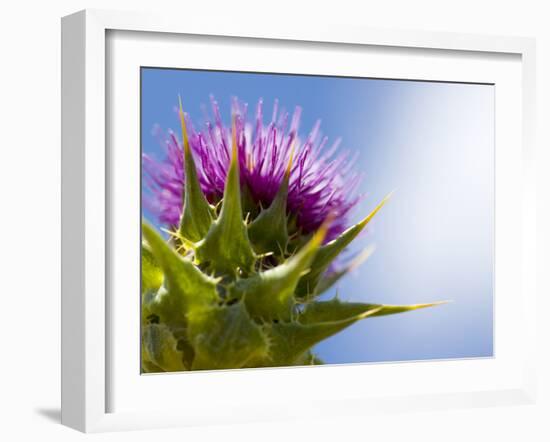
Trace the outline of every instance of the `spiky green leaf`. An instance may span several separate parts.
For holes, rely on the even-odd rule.
[[[159,371],[154,368],[158,367],[162,371],[182,371],[186,369],[183,362],[183,353],[177,349],[177,342],[167,326],[160,324],[149,324],[142,328],[142,364],[146,372]]]
[[[237,275],[240,270],[246,273],[251,272],[256,258],[249,239],[246,226],[243,220],[239,175],[238,152],[235,137],[235,130],[233,130],[233,152],[230,167],[227,175],[222,206],[219,218],[212,224],[205,238],[198,243],[195,251],[197,260],[220,274],[231,275]]]
[[[188,330],[188,335],[195,351],[195,357],[192,366],[192,370],[242,368],[248,364],[254,365],[254,361],[264,358],[268,350],[268,342],[260,327],[250,318],[242,302],[238,302],[230,306],[224,305],[193,311],[188,316],[189,325]]]
[[[195,164],[189,143],[181,101],[180,99],[180,104],[179,113],[181,122],[184,153],[185,183],[183,200],[183,211],[179,227],[179,234],[190,241],[196,242],[205,237],[213,221],[214,212],[202,191],[198,177]]]
[[[296,296],[302,299],[309,298],[318,294],[317,289],[319,282],[331,263],[357,236],[365,227],[388,200],[391,194],[380,202],[370,214],[361,221],[346,230],[339,236],[320,248],[311,266],[311,271],[300,280],[296,292]]]
[[[217,281],[201,272],[190,260],[181,256],[171,247],[165,241],[153,228],[144,223],[142,230],[144,237],[147,241],[156,260],[163,271],[166,282],[166,290],[159,290],[145,307],[151,312],[159,315],[162,321],[172,326],[180,326],[184,324],[186,315],[192,310],[213,305],[220,301],[216,288]]]
[[[143,294],[152,291],[157,291],[160,287],[163,281],[163,273],[149,248],[144,244],[142,244],[141,251],[141,293]]]
[[[303,355],[315,345],[346,328],[356,322],[371,315],[375,314],[378,311],[375,309],[341,320],[307,324],[296,322],[265,324],[264,329],[271,343],[269,359],[264,362],[268,365],[277,366],[297,365],[302,359]]]
[[[292,149],[288,166],[278,191],[274,199],[269,207],[261,212],[248,227],[248,234],[256,253],[269,253],[280,254],[286,250],[287,245],[289,238],[288,231],[287,206],[288,190],[293,153]]]
[[[230,290],[233,297],[244,300],[247,310],[253,318],[268,321],[276,319],[284,321],[290,321],[295,302],[294,297],[295,288],[303,274],[308,271],[310,265],[326,234],[327,226],[323,225],[307,244],[295,255],[282,264],[248,278],[238,280]]]
[[[373,317],[395,314],[435,306],[442,302],[408,305],[389,305],[349,302],[343,302],[337,299],[328,301],[318,301],[312,302],[306,305],[303,311],[298,317],[298,321],[303,324],[312,324],[321,323],[329,321],[337,321],[344,320],[355,317],[362,314],[375,311],[376,312],[368,316]]]

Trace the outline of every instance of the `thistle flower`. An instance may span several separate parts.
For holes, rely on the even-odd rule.
[[[305,139],[300,139],[298,133],[302,108],[296,107],[292,116],[284,111],[280,112],[275,101],[269,122],[265,123],[263,101],[259,99],[253,119],[248,119],[248,106],[234,98],[232,105],[232,113],[235,119],[236,136],[239,155],[241,188],[245,199],[245,209],[253,219],[258,214],[261,207],[268,207],[273,201],[282,181],[286,166],[294,149],[294,159],[290,173],[287,203],[287,211],[294,230],[306,235],[317,230],[330,213],[334,215],[335,220],[327,233],[326,241],[333,239],[345,229],[348,214],[360,198],[354,192],[360,182],[360,175],[352,169],[356,157],[350,157],[349,152],[338,152],[339,139],[329,146],[327,137],[320,134],[320,121],[317,121]],[[218,103],[211,98],[213,120],[207,120],[202,130],[195,129],[188,115],[185,115],[190,147],[196,159],[198,176],[201,188],[210,203],[215,204],[222,198],[231,154],[231,130],[223,123]],[[174,226],[179,223],[183,204],[182,199],[185,177],[182,142],[171,130],[165,137],[156,128],[166,149],[166,158],[160,163],[144,153],[143,160],[146,182],[150,192],[145,202],[165,225]]]
[[[435,305],[435,303],[399,306],[319,300],[319,295],[328,290],[347,270],[327,275],[328,267],[357,236],[384,205],[386,198],[364,220],[342,231],[341,219],[355,202],[346,198],[342,188],[344,156],[330,161],[331,153],[323,153],[324,142],[316,143],[318,124],[304,143],[300,143],[297,136],[299,112],[295,113],[287,132],[285,114],[275,123],[277,112],[265,128],[262,123],[261,103],[258,107],[255,130],[247,126],[246,107],[234,101],[231,129],[225,128],[214,104],[215,125],[207,125],[205,133],[195,131],[180,105],[179,113],[182,128],[181,147],[174,135],[169,138],[168,161],[160,166],[145,162],[165,220],[171,227],[171,239],[167,241],[145,222],[142,228],[142,372],[156,372],[300,365],[309,365],[322,363],[314,354],[315,344],[366,318],[404,312]],[[330,233],[335,238],[325,242]]]

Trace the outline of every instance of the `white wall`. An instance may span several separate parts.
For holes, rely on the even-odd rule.
[[[550,14],[544,10],[544,1],[526,0],[513,2],[469,0],[453,2],[423,0],[374,2],[338,0],[321,7],[320,2],[220,0],[184,2],[129,0],[62,0],[46,2],[21,0],[4,3],[0,14],[0,39],[2,62],[0,73],[0,146],[1,238],[0,295],[2,338],[0,346],[0,432],[3,440],[81,440],[85,436],[57,425],[59,409],[60,231],[60,16],[86,7],[142,10],[155,9],[180,14],[182,21],[189,20],[197,13],[222,15],[243,14],[253,20],[283,21],[287,16],[313,23],[336,22],[381,27],[535,36],[538,40],[539,116],[539,146],[547,148],[539,156],[539,178],[546,191],[538,197],[541,204],[540,233],[539,268],[542,276],[549,262],[548,231],[549,222],[548,197],[549,180],[541,175],[548,174],[550,103],[549,85],[550,73]],[[95,440],[128,440],[137,441],[164,438],[183,440],[296,440],[303,439],[331,440],[354,436],[359,440],[419,440],[428,441],[483,440],[549,440],[547,421],[550,415],[549,356],[550,327],[542,321],[547,315],[540,314],[541,396],[537,406],[369,417],[362,422],[353,419],[324,422],[285,423],[280,425],[262,424],[240,427],[101,435]],[[540,294],[550,295],[548,281],[540,281]],[[546,295],[540,302],[541,313],[546,311],[550,305]]]

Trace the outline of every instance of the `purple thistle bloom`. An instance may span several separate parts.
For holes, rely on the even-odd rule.
[[[320,121],[316,122],[308,136],[302,141],[298,135],[301,109],[297,106],[289,122],[289,113],[278,111],[278,101],[274,103],[271,120],[265,125],[263,113],[263,101],[259,100],[253,120],[247,118],[247,105],[234,98],[232,105],[232,113],[235,117],[235,122],[240,165],[241,187],[256,206],[269,207],[281,184],[294,145],[295,152],[290,175],[287,210],[303,234],[307,234],[316,230],[331,212],[335,217],[327,236],[327,242],[340,234],[346,227],[346,216],[359,199],[354,193],[360,181],[360,175],[352,170],[356,157],[350,159],[348,151],[336,155],[340,142],[339,138],[327,149],[327,137],[320,135]],[[166,157],[160,163],[144,153],[143,158],[144,178],[150,193],[144,199],[144,204],[158,216],[160,222],[170,226],[178,226],[183,204],[182,192],[185,181],[182,144],[172,131],[164,135],[157,129],[157,133],[166,148]],[[231,128],[224,125],[217,101],[212,100],[213,120],[207,120],[202,130],[196,130],[187,114],[185,116],[189,139],[202,189],[210,203],[217,203],[223,196],[224,186],[231,155]]]

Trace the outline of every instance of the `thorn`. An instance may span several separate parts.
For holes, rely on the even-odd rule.
[[[420,304],[421,307],[419,308],[428,307],[442,305],[447,304],[454,303],[454,300],[442,300],[444,301],[439,301],[431,303],[425,304]]]
[[[311,242],[313,244],[317,247],[321,245],[327,233],[330,226],[335,218],[335,214],[331,211],[327,216],[325,220],[319,228],[312,237]]]
[[[295,139],[293,139],[290,152],[290,155],[287,167],[285,174],[285,178],[288,180],[290,177],[291,170],[292,166],[294,153],[295,149]]]
[[[286,253],[286,252],[280,244],[281,243],[277,242],[277,247],[279,248],[279,252],[281,256],[281,257],[285,258],[284,257]]]
[[[163,228],[161,228],[161,230],[167,233],[176,239],[180,240],[183,244],[184,245],[190,249],[195,250],[196,248],[196,244],[191,241],[183,236],[181,234],[179,231],[174,231],[176,232]]]
[[[179,234],[177,231],[173,231],[162,227],[161,228],[160,230],[164,232],[173,237],[178,238]]]
[[[237,163],[238,160],[238,153],[236,135],[236,120],[235,115],[232,115],[232,159],[233,157]]]
[[[382,200],[369,215],[359,222],[358,225],[362,228],[366,226],[370,221],[385,204],[391,197],[393,195],[394,191],[392,191],[385,197]]]
[[[182,96],[178,95],[179,105],[179,114],[182,132],[182,139],[184,150],[187,153],[189,150],[189,143],[188,138],[185,121],[181,97]]]

